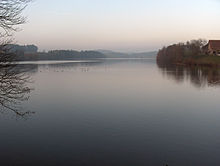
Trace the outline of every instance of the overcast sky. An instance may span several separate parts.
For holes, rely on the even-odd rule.
[[[28,22],[20,27],[22,31],[15,33],[15,41],[20,44],[35,44],[39,46],[40,50],[61,49],[74,49],[78,50],[97,49],[107,49],[128,52],[136,52],[156,50],[163,46],[177,42],[182,42],[187,40],[200,38],[213,39],[220,39],[220,0],[34,0],[23,13],[28,18]]]

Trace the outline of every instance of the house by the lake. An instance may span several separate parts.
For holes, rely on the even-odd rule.
[[[215,56],[220,56],[220,40],[209,40],[208,44],[207,45],[203,47],[203,49],[205,52],[207,54]]]

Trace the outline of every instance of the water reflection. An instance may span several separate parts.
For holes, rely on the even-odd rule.
[[[35,65],[19,65],[9,64],[5,65],[1,64],[0,67],[0,110],[3,112],[7,110],[9,110],[13,112],[18,116],[24,117],[33,113],[35,113],[34,112],[23,110],[22,105],[22,103],[28,100],[30,96],[30,93],[32,89],[30,88],[28,83],[31,82],[31,77],[30,79],[31,72],[36,72],[37,66]]]
[[[197,66],[191,67],[176,65],[157,64],[159,68],[163,75],[174,80],[179,83],[189,80],[193,85],[197,87],[214,86],[219,86],[220,84],[220,70],[219,68],[201,67],[195,67]]]
[[[176,86],[174,81],[168,81],[161,77],[161,73],[168,77],[181,82],[187,79],[199,82],[207,82],[209,77],[203,69],[199,70],[177,67],[161,66],[159,72],[155,62],[151,60],[147,61],[110,60],[98,63],[64,63],[42,64],[38,62],[37,67],[32,64],[18,65],[16,71],[27,71],[33,80],[34,92],[30,94],[30,100],[22,104],[23,108],[28,108],[32,111],[36,111],[37,115],[24,122],[18,122],[8,118],[0,117],[1,144],[0,153],[1,165],[43,165],[110,165],[119,166],[124,165],[128,166],[139,165],[176,165],[181,166],[210,165],[219,166],[220,145],[219,120],[220,115],[219,108],[220,88],[205,88],[201,91],[197,88],[192,87],[187,83],[182,86]],[[219,76],[208,70],[214,77]],[[203,76],[198,79],[199,71]],[[205,81],[201,81],[202,77]]]

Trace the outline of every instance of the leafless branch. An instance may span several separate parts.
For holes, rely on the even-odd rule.
[[[26,85],[29,79],[28,75],[24,72],[19,70],[14,63],[16,56],[10,49],[8,45],[12,42],[9,38],[11,36],[11,32],[17,30],[17,25],[25,23],[26,19],[22,14],[23,11],[31,0],[0,0],[0,106],[7,109],[11,110],[19,116],[24,116],[31,113],[30,111],[21,112],[21,109],[18,108],[20,104],[24,101],[28,100],[30,91],[31,89]]]
[[[10,33],[17,30],[17,27],[15,26],[25,23],[26,19],[23,15],[22,17],[22,11],[26,8],[27,4],[32,0],[0,0],[0,27],[3,31],[1,32],[0,37],[6,36],[10,36]]]

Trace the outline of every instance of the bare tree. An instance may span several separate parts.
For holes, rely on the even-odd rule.
[[[4,109],[8,109],[12,111],[17,115],[22,117],[26,115],[32,113],[28,111],[20,111],[23,109],[19,109],[19,106],[23,101],[28,100],[30,91],[31,90],[27,85],[28,80],[29,82],[29,77],[26,72],[19,69],[13,62],[13,61],[16,56],[10,49],[7,45],[12,42],[8,38],[12,36],[12,32],[17,30],[17,25],[25,23],[26,19],[22,14],[22,12],[31,0],[0,0],[0,105]]]
[[[25,9],[27,5],[31,0],[0,0],[0,20],[1,36],[9,36],[12,31],[16,31],[17,29],[17,27],[15,26],[25,23],[26,19],[22,14],[23,10]]]
[[[18,25],[25,23],[26,19],[22,14],[23,11],[26,7],[29,2],[31,2],[31,0],[0,0],[0,63],[8,63],[12,61],[15,57],[15,55],[10,53],[10,51],[8,47],[6,46],[11,43],[12,43],[12,39],[10,38],[12,34],[12,32],[17,30],[18,29],[17,26]]]

